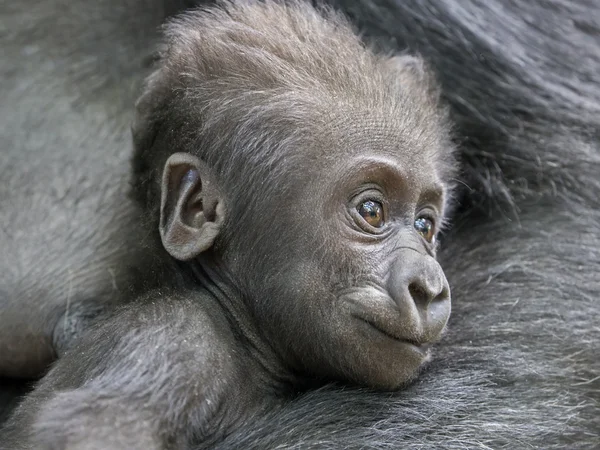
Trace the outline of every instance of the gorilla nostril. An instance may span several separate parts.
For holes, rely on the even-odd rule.
[[[429,303],[431,299],[431,295],[427,291],[419,282],[414,282],[409,284],[408,288],[410,296],[411,296],[415,304],[419,306],[425,306]]]
[[[441,289],[434,289],[433,286],[428,286],[418,281],[409,284],[408,289],[410,295],[417,306],[424,307],[433,302],[442,301],[448,298],[448,290],[445,286]]]

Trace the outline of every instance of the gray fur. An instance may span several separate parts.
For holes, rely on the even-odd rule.
[[[161,11],[150,2],[121,2],[117,8],[113,2],[70,3],[67,9],[57,2],[51,3],[41,1],[20,5],[2,2],[3,42],[0,92],[2,96],[0,131],[2,137],[0,184],[0,373],[4,376],[38,376],[75,336],[89,317],[101,313],[104,305],[114,305],[125,299],[138,278],[125,268],[146,260],[128,233],[140,221],[132,202],[128,198],[129,184],[132,106],[138,93],[145,60],[150,54],[155,31],[161,21]]]
[[[435,69],[452,106],[452,119],[459,123],[467,187],[459,198],[464,210],[442,248],[456,300],[449,335],[437,353],[437,362],[418,384],[399,394],[377,394],[335,387],[310,393],[229,437],[222,448],[596,448],[600,446],[598,414],[598,341],[599,194],[598,159],[600,89],[598,5],[587,1],[447,2],[359,2],[352,0],[339,5],[386,48],[418,50]],[[126,130],[116,134],[110,122],[123,126],[131,101],[127,73],[138,79],[136,37],[145,43],[158,21],[145,19],[161,10],[151,3],[69,2],[69,9],[55,2],[1,5],[8,33],[3,39],[2,137],[9,144],[3,154],[0,188],[14,186],[1,196],[2,299],[69,298],[67,278],[59,274],[78,253],[89,267],[89,255],[104,247],[103,225],[96,213],[83,216],[78,230],[87,235],[74,240],[64,222],[50,231],[51,222],[31,224],[31,230],[44,229],[18,238],[17,229],[28,229],[29,210],[61,217],[71,210],[66,198],[86,206],[85,196],[104,192],[105,170],[92,171],[88,163],[65,168],[65,162],[83,156],[81,146],[100,145],[103,151],[128,147]],[[79,177],[69,184],[68,197],[54,196],[48,185],[78,167],[86,167],[92,189],[79,195]],[[110,276],[90,283],[84,279],[71,292],[101,287],[112,292]],[[23,150],[42,147],[49,160],[27,158],[28,166],[20,163]],[[125,183],[126,169],[122,159],[101,159],[117,165]],[[71,105],[91,105],[84,116]],[[42,252],[57,243],[58,251]],[[67,154],[56,163],[52,155]],[[9,338],[25,328],[16,326]],[[105,273],[101,258],[98,273]],[[35,335],[44,327],[31,327]]]

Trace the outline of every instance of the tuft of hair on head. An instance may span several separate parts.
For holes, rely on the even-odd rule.
[[[355,107],[364,110],[382,111],[384,116],[409,117],[413,121],[442,123],[445,116],[438,106],[437,87],[421,59],[416,57],[379,55],[368,49],[345,17],[329,7],[315,7],[301,0],[227,1],[190,11],[171,20],[164,28],[165,40],[156,69],[147,79],[144,91],[137,103],[133,130],[134,148],[134,196],[147,208],[157,210],[160,169],[170,154],[180,151],[194,153],[226,178],[228,172],[244,167],[276,166],[275,157],[291,157],[292,142],[310,137],[318,126],[327,127],[332,108],[342,110]]]

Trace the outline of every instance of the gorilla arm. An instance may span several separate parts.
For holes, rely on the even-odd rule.
[[[224,314],[203,312],[199,305],[210,305],[213,300],[207,295],[190,294],[185,297],[157,292],[142,300],[123,308],[112,318],[93,328],[64,356],[41,382],[37,388],[17,410],[7,429],[7,444],[9,448],[66,448],[157,449],[179,447],[194,439],[210,441],[214,434],[243,419],[241,412],[252,411],[253,398],[261,390],[249,388],[248,383],[258,377],[248,375],[254,366],[236,351],[236,358],[230,358],[235,340]],[[227,404],[227,397],[235,400],[234,408]]]

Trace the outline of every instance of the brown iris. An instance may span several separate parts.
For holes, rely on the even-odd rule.
[[[425,217],[419,217],[414,221],[414,226],[418,233],[422,235],[425,240],[432,243],[435,233],[433,221]]]
[[[382,227],[384,224],[383,210],[383,206],[378,202],[369,200],[359,205],[357,209],[359,213],[366,222],[373,227],[378,228]]]

